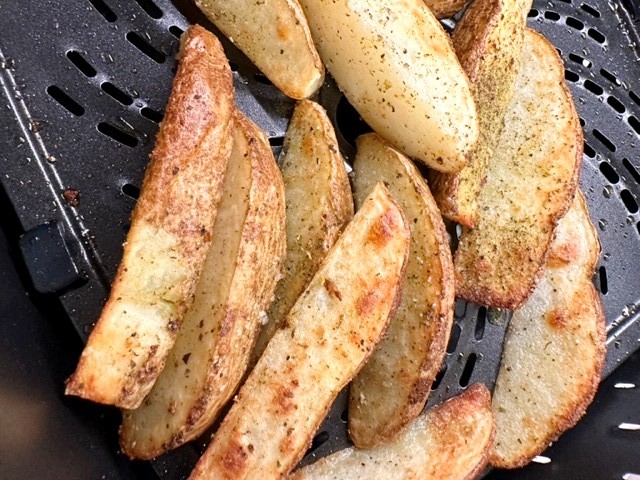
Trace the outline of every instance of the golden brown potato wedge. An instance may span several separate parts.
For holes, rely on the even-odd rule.
[[[195,0],[196,4],[214,24],[242,50],[249,58],[284,94],[296,99],[308,98],[321,86],[324,79],[324,68],[314,45],[305,17],[297,0]]]
[[[233,406],[190,476],[191,480],[209,478],[247,478],[278,479],[289,472],[300,459],[337,394],[357,372],[381,338],[399,298],[399,290],[409,248],[409,230],[403,214],[382,184],[374,190],[327,256],[308,286],[287,316],[286,325],[277,331],[254,369],[241,389]]]
[[[233,145],[217,219],[211,232],[213,241],[197,286],[194,302],[186,314],[175,344],[168,357],[165,368],[150,393],[136,410],[124,410],[120,438],[121,450],[131,458],[150,459],[197,437],[214,421],[220,410],[234,393],[245,372],[264,312],[272,297],[285,255],[284,192],[282,179],[266,136],[237,110],[234,116]]]
[[[486,465],[489,452],[493,443],[494,433],[494,421],[490,405],[491,400],[489,392],[483,384],[475,384],[459,395],[420,416],[391,443],[366,450],[347,448],[297,471],[291,476],[291,480],[349,479],[372,480],[387,479],[436,480],[471,479],[480,474]]]
[[[440,19],[447,18],[452,16],[458,12],[464,7],[468,0],[424,0],[424,2],[429,8],[436,18]]]
[[[265,349],[268,342],[284,320],[286,315],[312,278],[321,262],[353,215],[353,200],[343,158],[339,151],[334,129],[323,108],[311,100],[302,100],[297,104],[289,125],[280,162],[285,189],[287,242],[287,253],[283,278],[278,282],[274,300],[267,312],[267,323],[261,332],[253,355],[255,363]]]
[[[132,219],[122,259],[109,298],[81,356],[77,369],[68,381],[65,393],[124,408],[137,408],[164,367],[166,357],[173,344],[184,314],[191,304],[195,286],[211,241],[211,231],[215,217],[231,143],[228,135],[233,107],[232,73],[221,46],[215,36],[198,26],[193,26],[183,35],[179,66],[171,94]]]
[[[476,109],[467,78],[441,25],[421,0],[407,0],[390,4],[377,0],[300,0],[305,12],[320,55],[346,97],[368,124],[381,136],[408,155],[417,158],[436,170],[450,172],[459,171],[466,163],[466,156],[474,148],[478,135]]]
[[[449,239],[439,211],[425,181],[411,161],[375,134],[367,134],[357,138],[357,152],[354,164],[354,186],[356,201],[359,206],[378,181],[383,181],[409,221],[411,235],[411,246],[403,284],[402,300],[385,336],[367,363],[351,384],[349,408],[349,434],[355,445],[361,448],[369,448],[389,441],[423,410],[433,381],[439,370],[444,357],[453,319],[454,301],[454,276]]]
[[[524,62],[516,83],[516,91],[506,116],[505,125],[487,170],[487,182],[480,194],[479,203],[481,209],[476,228],[472,230],[464,228],[454,259],[457,294],[464,299],[489,306],[513,309],[520,307],[532,292],[541,274],[557,222],[569,208],[575,192],[582,155],[583,142],[581,126],[570,94],[564,82],[564,70],[561,60],[552,44],[540,34],[528,28],[525,35]]]
[[[444,216],[471,228],[475,226],[478,214],[478,196],[486,178],[487,163],[491,161],[504,123],[505,114],[513,97],[516,78],[522,63],[522,54],[527,15],[531,7],[532,0],[474,0],[462,16],[452,35],[452,43],[463,67],[469,78],[477,109],[479,124],[479,139],[474,152],[469,157],[469,162],[460,172],[449,174],[434,172],[430,180],[431,188]]]
[[[493,398],[492,407],[496,420],[496,441],[490,460],[493,465],[503,468],[515,468],[527,463],[578,421],[592,400],[601,376],[605,352],[605,322],[599,296],[590,280],[600,252],[596,231],[590,221],[584,198],[580,191],[570,210],[560,223],[542,279],[531,297],[520,310],[515,312],[507,332],[502,360]]]

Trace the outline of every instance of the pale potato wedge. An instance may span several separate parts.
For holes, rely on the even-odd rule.
[[[464,7],[468,0],[424,0],[424,2],[429,8],[436,18],[440,19],[447,18],[452,16],[458,12]]]
[[[203,12],[269,79],[278,88],[287,96],[297,99],[308,98],[322,85],[324,78],[324,68],[314,45],[305,17],[297,0],[195,0],[196,4]]]
[[[361,204],[378,181],[383,181],[409,221],[411,236],[410,252],[403,284],[403,296],[397,311],[391,321],[386,335],[362,370],[354,379],[350,388],[349,415],[349,435],[358,448],[369,448],[389,441],[404,427],[422,412],[433,381],[439,370],[445,354],[453,319],[454,305],[454,275],[449,239],[439,211],[426,183],[411,161],[375,134],[366,134],[357,139],[357,152],[354,163],[354,190],[357,206]]]
[[[330,251],[308,286],[287,316],[286,325],[277,331],[254,369],[241,389],[233,406],[190,476],[192,480],[210,478],[246,478],[277,479],[289,473],[303,455],[320,423],[339,392],[357,372],[379,341],[398,302],[400,285],[409,248],[409,229],[403,214],[384,186],[379,184]]]
[[[179,64],[172,91],[133,215],[122,258],[109,298],[80,358],[77,369],[67,382],[65,394],[76,395],[98,402],[126,408],[137,408],[152,387],[157,377],[164,368],[166,356],[173,345],[184,314],[191,304],[197,280],[211,242],[211,231],[215,217],[231,143],[228,136],[233,108],[233,90],[231,70],[220,44],[215,36],[198,26],[193,26],[183,35]]]
[[[464,228],[454,258],[457,294],[466,300],[494,307],[516,309],[521,306],[531,293],[540,277],[557,222],[567,211],[575,194],[582,157],[583,142],[581,126],[570,94],[565,84],[562,61],[551,43],[539,33],[526,29],[523,66],[517,79],[515,95],[506,115],[505,125],[487,170],[487,181],[479,197],[480,211],[476,228],[472,230]]]
[[[354,208],[350,185],[342,156],[339,151],[334,129],[323,108],[312,100],[302,100],[297,104],[289,124],[280,161],[285,190],[287,252],[283,278],[278,282],[274,300],[267,312],[267,322],[260,333],[253,356],[255,363],[299,296],[304,290],[329,250],[353,215]]]
[[[504,123],[505,114],[513,97],[517,75],[522,65],[524,36],[527,16],[532,4],[532,0],[474,0],[464,13],[452,35],[452,43],[462,65],[469,78],[477,109],[479,124],[479,139],[474,152],[470,155],[468,164],[459,172],[451,174],[433,172],[430,183],[434,195],[445,217],[471,228],[475,226],[478,214],[478,197],[482,186],[486,180],[487,163],[491,161]]]
[[[234,116],[233,144],[217,218],[211,233],[213,240],[196,289],[194,303],[186,313],[175,344],[168,357],[165,368],[147,397],[136,410],[124,410],[120,436],[121,450],[131,458],[150,459],[197,437],[214,421],[220,410],[234,393],[248,366],[251,351],[260,328],[264,311],[270,303],[285,255],[284,189],[281,176],[264,132],[237,111]]]
[[[436,170],[450,172],[459,171],[467,162],[466,156],[474,148],[478,135],[478,126],[474,101],[467,77],[455,55],[447,34],[422,0],[406,0],[391,3],[374,0],[301,0],[313,36],[323,61],[346,97],[368,124],[381,136],[408,155],[417,158]]]
[[[490,405],[490,393],[483,384],[475,384],[459,395],[421,415],[391,443],[366,450],[361,450],[351,447],[324,458],[293,473],[289,478],[293,480],[333,480],[344,479],[377,480],[382,479],[405,480],[444,480],[476,478],[485,467],[494,436],[494,421]]]
[[[605,356],[605,321],[599,296],[591,281],[600,250],[595,230],[590,221],[584,198],[579,191],[569,212],[559,223],[548,261],[541,281],[531,297],[520,310],[515,312],[506,335],[504,351],[492,401],[492,407],[496,420],[496,441],[490,460],[495,467],[515,468],[526,464],[579,420],[592,400],[600,380]]]

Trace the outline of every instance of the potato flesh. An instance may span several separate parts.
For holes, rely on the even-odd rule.
[[[285,188],[286,210],[287,252],[283,277],[277,284],[274,301],[267,312],[268,323],[263,327],[256,345],[254,356],[255,363],[299,296],[304,290],[324,258],[349,220],[353,217],[353,200],[343,158],[339,152],[334,130],[323,108],[315,102],[304,100],[297,104],[289,125],[280,162]]]
[[[324,68],[312,40],[306,20],[297,0],[196,0],[196,4],[214,24],[242,50],[263,73],[285,94],[296,99],[308,98],[321,86],[324,79]]]
[[[471,230],[464,227],[454,259],[457,294],[466,300],[494,307],[515,309],[522,305],[531,293],[540,277],[557,222],[565,213],[569,207],[576,188],[582,157],[582,132],[573,102],[565,84],[562,62],[554,48],[545,38],[528,28],[525,35],[524,63],[516,84],[516,93],[506,116],[505,125],[487,173],[487,182],[482,191],[479,200],[481,210],[476,228]]]
[[[598,293],[592,284],[591,277],[599,255],[599,246],[595,230],[590,221],[582,193],[578,192],[571,209],[559,223],[549,259],[541,281],[531,297],[513,316],[505,340],[505,346],[495,389],[492,407],[496,417],[497,427],[496,443],[490,459],[493,465],[503,468],[515,468],[525,464],[542,451],[561,434],[576,423],[592,400],[601,376],[605,352],[605,322]]]
[[[357,153],[354,164],[354,185],[356,201],[360,204],[378,181],[383,181],[406,215],[411,229],[411,247],[403,284],[402,300],[385,336],[370,359],[351,384],[349,410],[349,433],[355,445],[360,448],[368,448],[390,440],[424,408],[432,383],[440,368],[444,356],[453,319],[454,295],[453,265],[447,235],[441,216],[424,180],[411,161],[373,133],[357,138]]]
[[[215,37],[196,25],[186,32],[182,40],[181,58],[172,91],[133,216],[123,255],[109,298],[81,356],[77,369],[66,385],[66,394],[76,395],[101,403],[111,404],[124,408],[135,408],[141,403],[165,365],[166,356],[172,347],[184,313],[191,303],[196,282],[211,241],[210,233],[215,217],[230,148],[228,134],[233,105],[233,91],[231,71],[221,46]]]
[[[437,20],[421,0],[399,0],[391,3],[372,0],[302,0],[301,3],[321,57],[342,91],[364,120],[381,136],[408,155],[417,158],[436,170],[451,172],[460,170],[466,162],[466,155],[476,144],[478,133],[476,111],[468,81],[453,51],[448,37]]]
[[[350,447],[322,459],[293,473],[290,480],[328,480],[349,479],[376,480],[380,479],[443,480],[475,478],[485,466],[494,435],[494,424],[490,404],[490,394],[484,385],[476,384],[468,388],[465,392],[420,416],[391,443],[365,450]]]
[[[408,251],[409,233],[403,214],[381,184],[374,191],[331,250],[307,288],[289,313],[285,326],[277,331],[254,369],[241,389],[233,406],[190,476],[192,480],[206,478],[250,478],[277,479],[289,472],[300,459],[336,396],[358,370],[376,345],[385,329],[392,311],[397,304],[398,291]]]

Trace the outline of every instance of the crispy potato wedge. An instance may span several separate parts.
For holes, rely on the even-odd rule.
[[[599,296],[590,280],[600,252],[596,231],[590,221],[584,198],[580,192],[567,215],[560,221],[543,277],[534,293],[521,309],[515,312],[507,332],[503,355],[492,402],[492,407],[496,420],[496,441],[490,460],[495,467],[515,468],[526,464],[569,428],[575,425],[593,399],[600,379],[605,357],[605,321]]]
[[[190,476],[191,480],[209,478],[248,478],[277,479],[289,473],[303,455],[319,425],[338,393],[357,372],[379,341],[398,302],[400,285],[409,249],[409,230],[403,214],[384,186],[379,184],[374,190],[327,256],[308,286],[287,316],[286,325],[277,331],[254,369],[241,389],[233,406]]]
[[[449,239],[439,211],[425,181],[411,161],[375,134],[367,134],[357,138],[357,152],[354,164],[354,186],[356,201],[359,206],[378,181],[383,181],[409,221],[411,236],[410,252],[403,284],[403,296],[395,316],[391,320],[387,334],[351,385],[349,408],[349,434],[355,445],[361,448],[369,448],[389,441],[406,425],[421,413],[427,400],[431,385],[441,366],[452,325],[454,306],[454,276]]]
[[[322,85],[324,78],[324,68],[313,42],[306,19],[297,0],[195,0],[196,4],[203,12],[269,79],[278,88],[287,96],[297,99],[308,98]]]
[[[516,83],[516,91],[505,120],[505,125],[487,170],[487,182],[480,194],[479,203],[481,209],[476,228],[472,230],[464,228],[454,258],[457,294],[466,300],[494,307],[516,309],[521,306],[531,293],[540,277],[557,222],[567,211],[575,194],[582,157],[583,142],[581,126],[570,94],[564,82],[564,71],[561,60],[552,44],[540,34],[528,28],[525,35],[524,62]]]
[[[282,179],[266,136],[237,110],[234,117],[233,144],[217,218],[211,233],[213,241],[196,290],[194,302],[186,313],[175,344],[168,357],[165,368],[150,393],[136,410],[124,410],[120,438],[121,450],[131,458],[150,459],[199,436],[214,420],[220,410],[234,393],[247,368],[251,351],[261,325],[261,317],[271,300],[285,255],[284,189]]]
[[[284,320],[286,315],[312,278],[321,262],[353,215],[354,210],[352,194],[343,158],[339,151],[334,129],[323,108],[311,100],[302,100],[297,104],[289,125],[280,162],[285,189],[287,242],[287,253],[283,278],[278,282],[274,300],[267,312],[268,323],[263,327],[254,351],[254,365],[263,352],[268,342]]]
[[[180,62],[166,110],[132,219],[123,255],[109,298],[81,356],[77,369],[66,384],[66,394],[76,395],[98,402],[126,408],[137,408],[164,367],[166,356],[173,345],[184,313],[190,306],[198,277],[211,242],[211,232],[221,194],[221,187],[231,146],[228,136],[233,108],[233,90],[231,70],[220,44],[215,36],[198,26],[193,26],[183,35]]]
[[[455,55],[448,36],[437,20],[421,0],[407,0],[390,4],[374,0],[300,0],[322,59],[346,97],[368,124],[381,136],[408,155],[417,158],[436,170],[450,172],[459,171],[466,163],[466,156],[474,147],[479,135],[474,101],[467,78]]]
[[[460,172],[449,174],[434,172],[430,180],[431,188],[443,214],[448,218],[471,228],[475,226],[478,214],[478,197],[482,186],[486,180],[487,163],[492,159],[496,145],[503,127],[505,114],[513,97],[517,75],[521,68],[527,15],[531,7],[532,0],[475,0],[466,10],[452,35],[452,43],[462,65],[469,78],[477,109],[479,124],[479,139],[474,152],[469,157],[469,162]]]
[[[464,7],[468,0],[424,0],[424,2],[429,8],[436,18],[440,19],[447,18],[452,16],[458,12]]]
[[[442,480],[475,478],[485,468],[494,437],[494,421],[490,405],[490,393],[483,384],[475,384],[459,395],[421,415],[391,443],[366,450],[361,450],[351,447],[324,458],[293,473],[290,480],[350,479],[373,480],[383,479]]]

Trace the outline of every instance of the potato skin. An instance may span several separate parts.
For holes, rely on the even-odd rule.
[[[302,0],[301,4],[306,14],[311,31],[322,59],[346,97],[364,119],[379,135],[409,156],[417,158],[433,169],[449,172],[459,171],[467,162],[466,156],[475,146],[478,136],[478,124],[475,105],[467,77],[457,59],[447,35],[437,20],[421,0],[396,0],[390,3],[373,0]]]
[[[265,134],[237,110],[234,115],[233,147],[217,218],[212,230],[213,241],[197,286],[194,303],[186,313],[175,344],[167,359],[166,367],[149,394],[138,409],[124,411],[120,437],[121,450],[131,458],[150,459],[198,437],[213,421],[237,388],[249,364],[249,359],[265,310],[270,303],[285,255],[284,192],[281,176]]]
[[[233,108],[233,90],[231,70],[222,48],[216,37],[199,26],[193,26],[183,35],[180,62],[166,110],[135,209],[123,254],[109,298],[80,358],[77,369],[67,382],[65,394],[76,395],[101,403],[111,404],[124,408],[137,408],[164,367],[166,356],[173,344],[183,315],[192,302],[195,285],[211,241],[210,232],[215,218],[231,143],[228,135]]]

